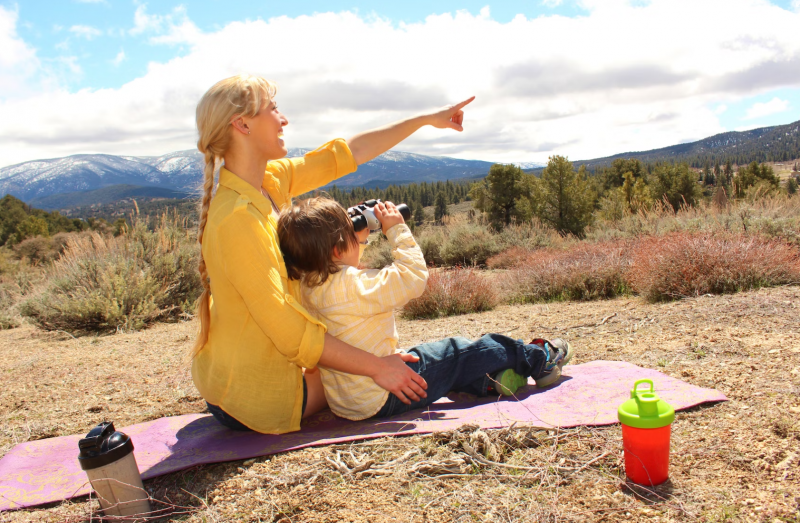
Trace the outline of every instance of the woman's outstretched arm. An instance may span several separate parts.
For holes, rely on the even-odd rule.
[[[365,351],[356,348],[326,333],[324,347],[318,363],[321,366],[342,372],[370,377],[381,387],[397,396],[403,403],[408,404],[428,396],[425,391],[427,384],[423,378],[405,365],[404,361],[415,361],[419,359],[411,354],[401,353],[385,357],[379,357]]]
[[[348,145],[357,164],[360,165],[369,161],[400,143],[422,127],[428,125],[438,128],[449,128],[461,132],[463,128],[463,107],[475,99],[474,95],[463,102],[445,107],[430,113],[423,114],[393,123],[383,127],[360,133],[347,140]]]

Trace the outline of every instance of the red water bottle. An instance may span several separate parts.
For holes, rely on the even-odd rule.
[[[659,485],[668,479],[671,424],[675,417],[675,410],[655,394],[652,379],[643,379],[635,382],[631,394],[631,398],[623,403],[618,410],[618,418],[622,425],[622,429],[625,465],[625,471],[628,478],[635,483],[648,486]],[[649,390],[638,390],[638,385],[649,382]]]

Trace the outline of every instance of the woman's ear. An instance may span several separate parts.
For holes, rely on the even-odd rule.
[[[240,132],[246,135],[251,133],[246,123],[241,115],[236,115],[231,121],[231,125],[236,131]]]

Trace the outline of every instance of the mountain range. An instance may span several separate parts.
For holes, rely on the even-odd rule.
[[[0,169],[0,196],[11,194],[30,204],[46,209],[59,209],[94,203],[107,203],[125,198],[175,198],[197,195],[202,179],[203,157],[197,150],[185,150],[154,157],[118,156],[103,154],[82,154],[59,158],[25,162]],[[573,161],[574,165],[585,165],[591,170],[611,164],[617,158],[636,158],[644,162],[683,161],[696,168],[728,161],[740,165],[756,161],[791,161],[800,157],[800,121],[789,124],[737,132],[727,132],[697,141],[653,150],[623,153],[596,159]],[[362,166],[355,172],[336,181],[338,187],[385,187],[389,185],[464,179],[480,179],[487,174],[493,162],[437,157],[390,150]],[[525,162],[516,164],[529,172],[541,171],[542,165]],[[289,156],[300,156],[311,149],[289,149]]]
[[[77,197],[65,198],[65,194],[93,191],[119,185],[142,187],[156,187],[189,195],[196,194],[202,182],[203,170],[203,157],[197,150],[186,150],[155,157],[118,156],[103,154],[81,154],[60,158],[25,162],[0,169],[0,196],[10,194],[28,203],[45,202],[48,206],[58,204],[58,199],[69,200]],[[431,182],[485,176],[493,162],[436,157],[397,151],[389,151],[359,167],[357,171],[336,181],[339,187],[372,186],[385,186],[391,183]],[[289,149],[289,156],[301,156],[311,149]]]
[[[621,158],[634,158],[646,163],[678,161],[688,163],[691,167],[702,168],[707,163],[713,167],[717,161],[723,164],[728,160],[737,165],[744,165],[753,162],[772,162],[791,161],[800,158],[800,120],[790,124],[767,127],[744,131],[725,132],[693,142],[686,143],[645,151],[621,153],[606,157],[587,160],[573,161],[574,165],[585,165],[589,170],[609,165],[615,160]],[[526,170],[531,171],[542,171],[540,167]]]

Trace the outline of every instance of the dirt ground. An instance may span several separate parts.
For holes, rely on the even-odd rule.
[[[522,427],[486,432],[470,427],[437,435],[379,439],[359,444],[322,447],[250,460],[201,467],[151,480],[146,485],[160,508],[173,512],[164,521],[365,521],[770,521],[800,521],[800,287],[793,286],[724,296],[708,296],[666,304],[647,304],[637,297],[602,302],[504,306],[490,312],[436,320],[399,321],[398,328],[404,346],[456,334],[473,338],[490,331],[521,338],[564,336],[579,350],[573,364],[596,360],[623,360],[723,392],[731,401],[679,412],[673,427],[670,481],[650,490],[627,483],[622,469],[620,427],[547,431]],[[160,325],[142,332],[82,338],[25,327],[0,332],[0,419],[0,457],[20,442],[86,431],[100,420],[112,419],[118,427],[171,415],[205,411],[182,358],[192,341],[195,323]],[[96,520],[95,502],[83,498],[42,508],[0,513],[0,522]]]

